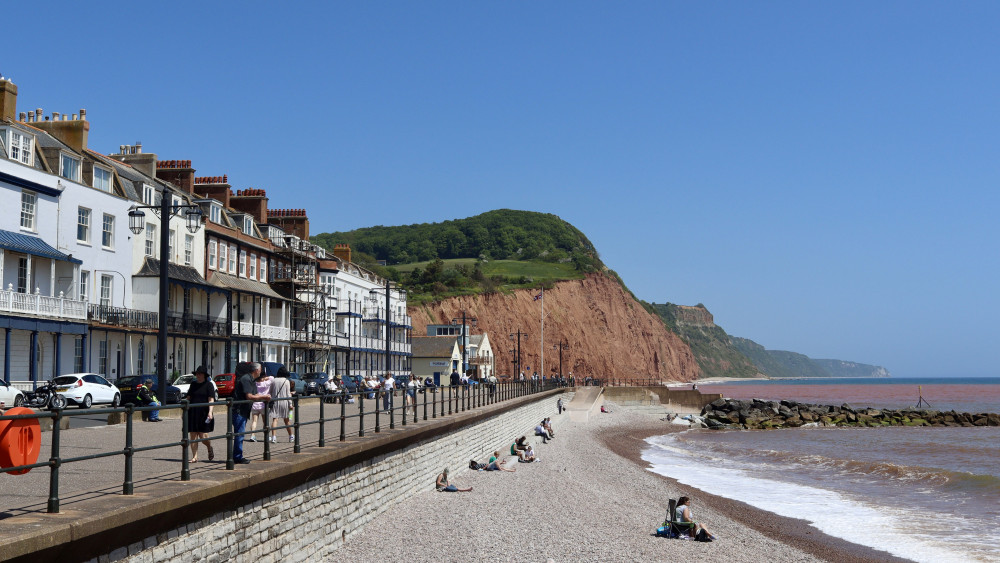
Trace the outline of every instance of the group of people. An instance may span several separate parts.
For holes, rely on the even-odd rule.
[[[274,377],[260,372],[254,381],[257,396],[268,396],[272,399],[267,403],[263,400],[258,400],[251,404],[250,421],[250,435],[249,440],[253,442],[257,441],[255,433],[258,422],[263,426],[263,420],[265,416],[269,416],[271,420],[271,428],[278,426],[279,420],[283,420],[288,436],[288,442],[294,442],[294,434],[290,424],[291,412],[295,409],[291,401],[278,399],[287,399],[291,397],[291,385],[288,379],[289,373],[285,367],[281,366]],[[277,436],[273,433],[270,438],[271,442],[277,442]]]
[[[552,429],[551,421],[549,417],[545,417],[534,429],[535,435],[542,437],[543,443],[547,443],[549,439],[554,439],[554,432]]]

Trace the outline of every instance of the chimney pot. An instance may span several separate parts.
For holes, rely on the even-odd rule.
[[[20,112],[19,115],[19,121],[26,121],[27,117],[27,116],[26,112]]]
[[[73,121],[77,121],[78,119],[78,115],[74,113],[73,115],[72,113],[72,119]]]
[[[60,114],[57,112],[53,112],[52,115],[52,120],[54,121],[58,121],[59,119]]]
[[[35,111],[35,121],[39,121],[40,120],[43,113],[43,112],[42,108],[36,108]]]
[[[80,119],[82,120],[86,120],[86,116],[87,110],[85,109],[80,109]]]

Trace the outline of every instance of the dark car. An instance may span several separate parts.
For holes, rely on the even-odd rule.
[[[290,393],[293,395],[300,393],[304,387],[304,383],[298,374],[294,372],[289,372],[288,377],[290,388]],[[262,373],[272,377],[277,377],[278,370],[284,366],[284,364],[277,362],[262,362]]]
[[[329,379],[329,375],[322,372],[317,372],[313,373],[309,373],[304,375],[302,379],[303,386],[301,394],[305,395],[322,394],[326,383]]]
[[[152,380],[152,390],[154,395],[163,401],[163,404],[180,403],[181,390],[177,387],[172,385],[168,385],[167,392],[165,397],[161,397],[158,392],[158,383],[156,375],[134,375],[119,378],[116,383],[121,395],[121,404],[125,404],[132,403],[134,406],[139,404],[137,397],[139,389],[147,378]]]
[[[235,382],[236,378],[234,373],[228,373],[226,374],[220,374],[215,376],[214,379],[219,397],[227,397],[233,394],[235,386]]]
[[[346,388],[349,393],[356,393],[361,385],[361,380],[360,376],[346,376],[342,378],[343,387]]]

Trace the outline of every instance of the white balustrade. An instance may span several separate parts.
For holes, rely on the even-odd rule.
[[[33,294],[16,292],[11,289],[0,290],[0,309],[9,313],[28,314],[36,316],[60,319],[87,320],[87,305],[85,301],[67,298],[60,293],[59,297],[44,296],[37,293]]]

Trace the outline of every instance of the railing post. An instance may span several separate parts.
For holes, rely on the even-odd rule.
[[[59,513],[59,468],[61,464],[60,455],[60,429],[62,417],[62,409],[57,409],[53,423],[50,464],[50,475],[49,494],[47,510],[48,513]]]
[[[262,460],[265,461],[270,461],[271,457],[271,450],[270,446],[271,442],[272,431],[270,424],[271,417],[268,416],[268,412],[273,403],[265,403],[264,410],[262,411],[263,427],[263,434],[264,448]]]
[[[188,399],[183,399],[181,403],[182,416],[181,425],[182,438],[180,442],[182,449],[182,460],[181,481],[190,481],[190,470],[188,454],[190,442],[189,438],[187,412],[189,407],[189,403]],[[165,393],[164,398],[165,401]]]
[[[380,392],[376,392],[375,397],[375,424],[374,433],[380,433],[381,428],[380,425],[380,419],[381,407],[378,401],[382,400],[381,395],[384,391]]]
[[[394,393],[394,389],[386,392],[387,394],[389,405],[388,413],[390,418],[389,419],[389,428],[394,430],[395,426],[394,422],[395,408]]]
[[[452,413],[452,392],[453,386],[449,384],[448,389],[448,414],[451,415]],[[444,414],[444,410],[442,406],[442,415]]]
[[[365,392],[359,389],[358,395],[359,411],[359,430],[358,437],[364,437],[364,402]]]
[[[325,447],[325,407],[327,392],[325,388],[320,391],[319,398],[320,398],[319,415],[319,447]]]
[[[227,413],[226,417],[227,421],[226,439],[227,441],[227,453],[226,470],[233,470],[235,466],[233,454],[234,447],[233,408],[233,400],[231,396],[226,399]]]
[[[341,398],[340,428],[340,432],[339,439],[342,442],[346,440],[346,406],[348,398],[350,394],[345,387],[344,393]]]
[[[425,392],[431,394],[432,410],[432,414],[431,418],[436,420],[437,414],[437,397],[436,388],[432,388],[431,390]],[[426,396],[425,398],[425,410],[426,408]]]
[[[409,389],[408,385],[403,387],[402,392],[403,405],[402,408],[402,420],[401,424],[405,427],[407,423],[407,404],[409,396]],[[414,400],[416,399],[415,395],[416,391],[414,387]],[[415,411],[415,405],[414,408]]]
[[[293,411],[291,414],[293,415],[294,439],[294,444],[293,453],[301,453],[300,440],[300,416],[301,412],[299,406],[299,395],[292,396],[293,407]]]
[[[423,405],[423,419],[424,421],[428,420],[427,409],[427,398],[430,393],[426,386],[423,389],[423,398],[424,396]]]
[[[126,431],[124,455],[125,459],[125,472],[123,486],[123,495],[132,495],[134,491],[133,474],[133,419],[132,419],[134,408],[131,403],[125,408],[126,420]]]

